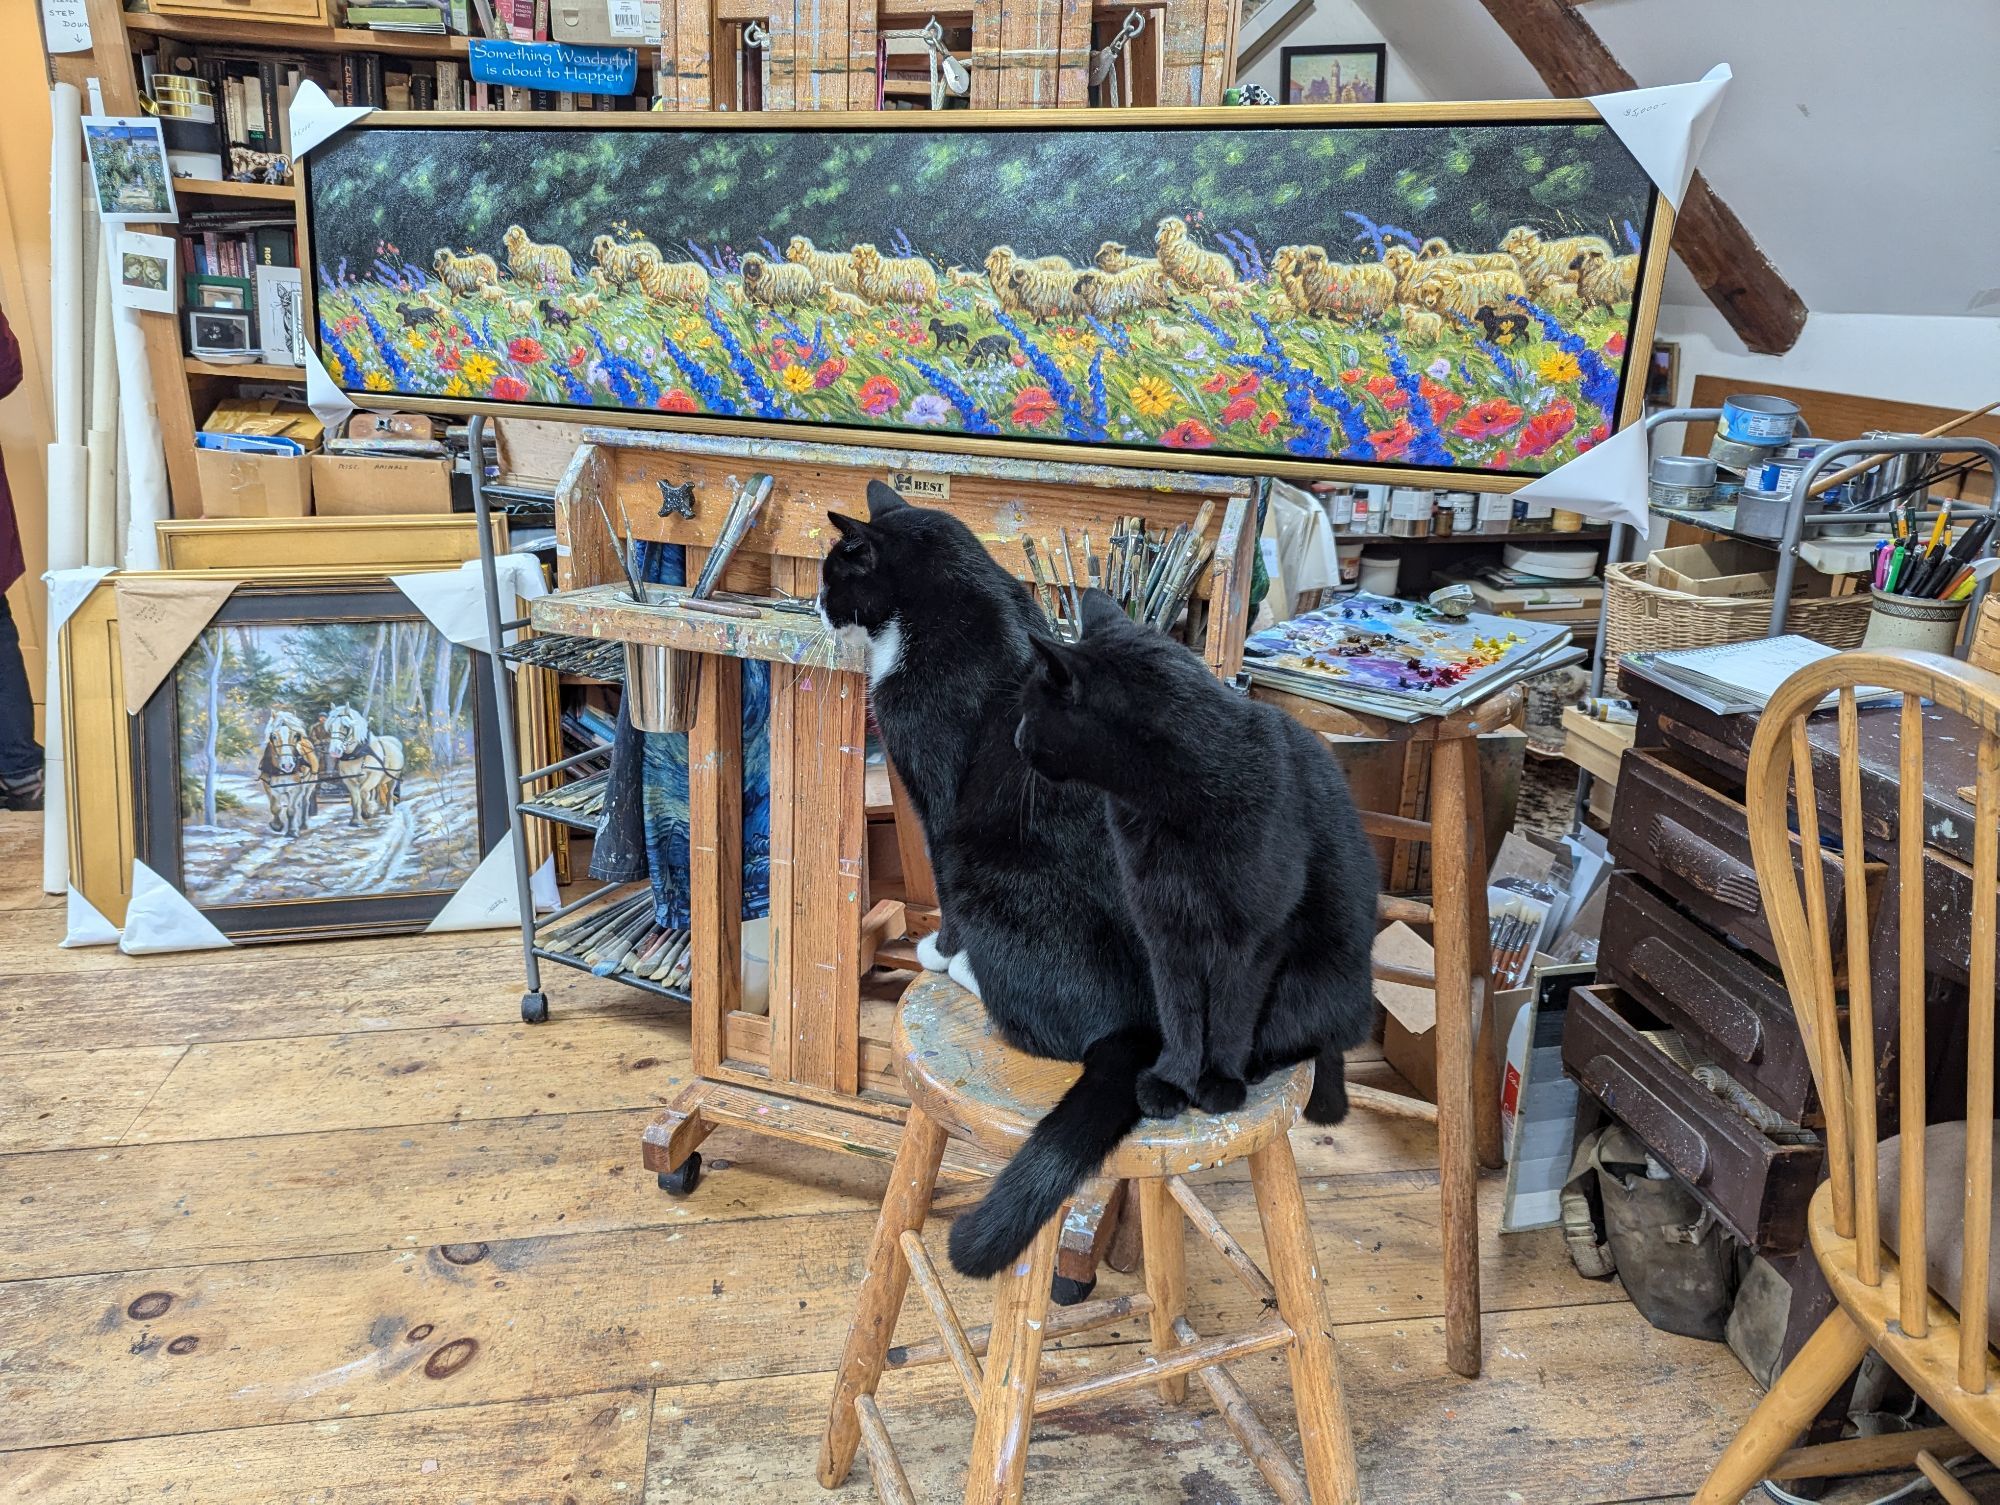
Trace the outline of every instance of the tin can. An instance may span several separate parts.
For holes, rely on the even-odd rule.
[[[1787,399],[1764,395],[1739,395],[1725,399],[1718,428],[1719,433],[1736,442],[1767,445],[1785,442],[1792,438],[1800,411],[1797,404]]]
[[[1745,472],[1769,458],[1777,446],[1736,441],[1724,436],[1719,429],[1710,445],[1709,456],[1719,466],[1738,472]]]

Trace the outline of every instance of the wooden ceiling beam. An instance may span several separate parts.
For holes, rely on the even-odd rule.
[[[1782,354],[1794,346],[1809,314],[1805,305],[1753,240],[1743,224],[1697,172],[1685,194],[1675,226],[1672,247],[1713,303],[1752,353]],[[1580,97],[1632,89],[1637,84],[1570,0],[1480,0],[1557,97]]]

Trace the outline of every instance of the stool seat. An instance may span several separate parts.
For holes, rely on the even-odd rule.
[[[1050,1108],[1082,1073],[1079,1064],[1035,1057],[1011,1047],[995,1031],[979,999],[947,977],[926,972],[907,991],[898,1013],[894,1043],[905,1089],[915,1105],[948,1132],[1000,1157],[1012,1157]],[[1107,1160],[1101,1174],[1122,1179],[1143,1179],[1179,1175],[1247,1157],[1290,1131],[1312,1090],[1313,1066],[1306,1063],[1275,1073],[1250,1088],[1246,1103],[1236,1112],[1212,1115],[1190,1109],[1172,1120],[1144,1119]]]

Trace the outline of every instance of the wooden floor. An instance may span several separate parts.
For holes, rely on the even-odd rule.
[[[39,894],[38,817],[0,816],[0,1501],[281,1503],[779,1505],[828,1499],[813,1480],[814,1447],[884,1167],[727,1131],[709,1140],[707,1178],[689,1201],[671,1201],[639,1167],[640,1128],[688,1074],[686,1019],[633,991],[561,969],[550,978],[551,1024],[518,1024],[518,950],[508,934],[282,946],[151,958],[59,949],[61,905]],[[1434,1144],[1422,1127],[1360,1115],[1332,1132],[1302,1128],[1296,1139],[1333,1303],[1369,1502],[1575,1504],[1684,1498],[1755,1400],[1754,1387],[1725,1348],[1655,1333],[1610,1285],[1577,1278],[1555,1232],[1485,1242],[1486,1377],[1467,1383],[1443,1368]],[[1175,1413],[1147,1398],[1053,1418],[1036,1433],[1029,1500],[1232,1505],[1271,1498],[1203,1400]],[[955,1499],[970,1421],[944,1367],[886,1383],[883,1402],[922,1499]],[[1245,1318],[1241,1287],[1191,1243],[1192,1318],[1205,1331]],[[1248,1181],[1225,1171],[1207,1189],[1217,1213],[1261,1254]],[[1274,1425],[1284,1413],[1283,1364],[1274,1354],[1236,1370]],[[1143,1342],[1143,1323],[1092,1334],[1050,1362],[1065,1374],[1096,1349]],[[862,1464],[838,1500],[873,1500]],[[1489,1177],[1483,1200],[1491,1228],[1501,1187]],[[903,1330],[929,1336],[920,1309]]]

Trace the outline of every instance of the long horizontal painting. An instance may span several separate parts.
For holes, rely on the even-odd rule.
[[[1604,439],[1637,410],[1659,211],[1652,183],[1609,128],[1583,118],[1404,121],[1297,110],[1242,110],[1240,126],[1162,114],[1140,124],[885,123],[855,114],[794,126],[707,115],[696,128],[659,116],[642,127],[412,124],[413,117],[372,117],[312,154],[306,185],[320,358],[359,401],[408,398],[731,420],[810,437],[815,427],[950,445],[1071,445],[1267,469],[1281,462],[1432,469],[1493,481],[1544,473]]]

